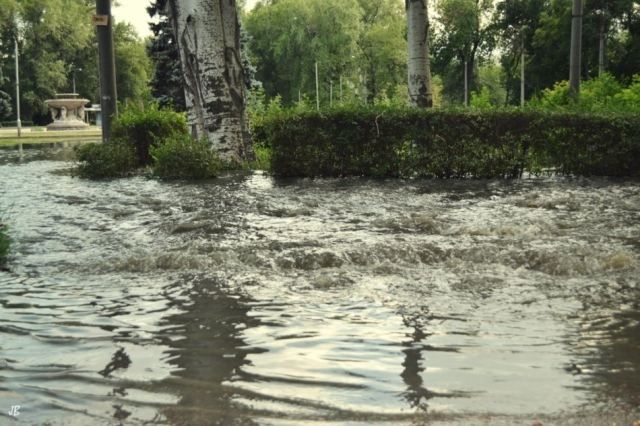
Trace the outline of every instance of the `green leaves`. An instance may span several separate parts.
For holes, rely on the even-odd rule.
[[[154,104],[143,109],[128,108],[115,120],[112,132],[112,141],[106,144],[84,145],[77,150],[77,158],[79,162],[78,171],[81,177],[97,179],[125,177],[142,167],[150,165],[154,175],[164,179],[205,179],[215,177],[221,168],[220,161],[207,142],[193,140],[188,134],[185,114],[159,108]]]
[[[11,240],[7,233],[7,226],[0,221],[0,271],[6,263],[8,255],[10,250]]]
[[[187,135],[176,134],[161,141],[158,145],[151,148],[151,155],[153,159],[153,174],[163,179],[188,179],[193,180],[213,178],[219,174],[221,168],[221,164],[220,160],[205,140],[198,141]]]
[[[125,141],[135,148],[137,161],[138,165],[142,166],[151,164],[152,160],[149,152],[151,147],[163,139],[168,138],[174,135],[188,135],[186,118],[184,114],[165,109],[161,109],[156,104],[151,104],[143,109],[135,107],[131,107],[124,110],[113,123],[112,138]]]

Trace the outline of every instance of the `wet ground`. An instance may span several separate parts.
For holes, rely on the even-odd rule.
[[[0,424],[144,424],[443,424],[594,424],[629,425],[640,417],[640,182],[608,179],[530,178],[514,181],[413,181],[349,179],[279,181],[260,173],[230,176],[199,184],[159,182],[142,177],[102,182],[83,181],[67,174],[72,156],[68,149],[26,150],[21,162],[16,151],[0,151],[0,211],[15,241],[11,271],[0,275]]]

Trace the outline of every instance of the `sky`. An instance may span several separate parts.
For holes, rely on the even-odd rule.
[[[134,26],[139,35],[143,38],[151,35],[148,24],[151,18],[147,15],[146,8],[150,2],[149,0],[120,0],[120,6],[114,7],[112,13],[117,21],[121,21],[128,22]],[[258,0],[247,0],[247,8],[251,8]]]

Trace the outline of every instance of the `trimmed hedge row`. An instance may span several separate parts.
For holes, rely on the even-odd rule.
[[[488,112],[444,110],[388,109],[384,110],[359,108],[325,111],[280,111],[254,122],[253,131],[256,143],[270,147],[272,151],[271,168],[274,174],[281,176],[345,176],[462,178],[519,177],[525,170],[535,172],[551,169],[559,174],[626,176],[640,176],[640,117],[631,115],[588,115],[517,111],[494,111]]]

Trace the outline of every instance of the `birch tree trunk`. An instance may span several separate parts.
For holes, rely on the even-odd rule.
[[[193,136],[197,138],[206,138],[223,160],[237,162],[252,158],[253,154],[245,109],[245,90],[240,48],[240,31],[235,0],[169,0],[167,6],[181,58],[189,125]]]
[[[433,102],[432,95],[429,55],[428,32],[429,26],[427,4],[427,0],[405,0],[405,5],[407,17],[408,31],[408,85],[410,101],[412,106],[424,108],[432,107]]]
[[[582,41],[582,21],[583,5],[582,0],[573,0],[572,9],[572,27],[571,36],[570,59],[570,94],[575,99],[579,98],[580,86],[580,80]]]
[[[599,40],[598,63],[598,74],[600,77],[604,73],[605,51],[605,19],[603,16],[601,19],[599,31]]]

